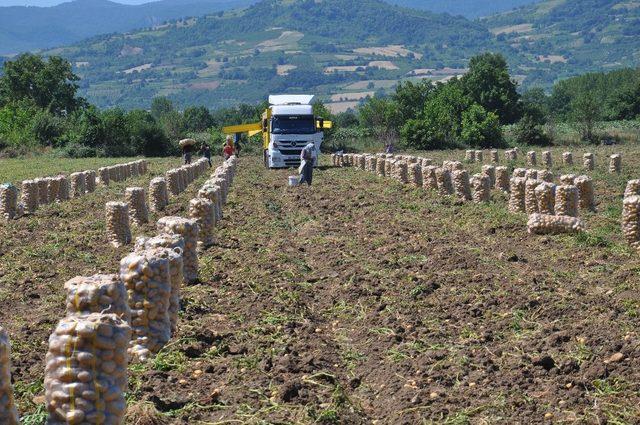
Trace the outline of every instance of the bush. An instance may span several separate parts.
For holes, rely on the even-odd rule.
[[[498,115],[492,112],[487,112],[481,105],[475,104],[462,113],[462,123],[461,140],[469,146],[483,148],[495,148],[504,146],[504,140]]]
[[[547,146],[552,144],[551,138],[545,134],[541,126],[537,124],[535,118],[528,115],[525,115],[518,124],[514,127],[514,135],[516,143],[521,144],[540,146]]]

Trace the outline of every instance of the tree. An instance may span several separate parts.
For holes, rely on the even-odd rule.
[[[417,117],[423,109],[425,104],[429,98],[435,91],[435,87],[429,80],[421,80],[420,82],[414,83],[410,81],[400,82],[396,88],[395,92],[392,96],[398,107],[401,121],[403,122]]]
[[[592,143],[597,143],[595,131],[598,121],[601,119],[602,113],[601,105],[596,98],[588,93],[583,93],[576,97],[571,104],[571,117],[574,125],[579,133],[582,140]]]
[[[462,113],[462,119],[461,140],[466,144],[472,147],[486,148],[499,147],[503,146],[503,138],[501,126],[498,116],[494,113],[486,110],[480,105],[474,104]]]
[[[501,54],[486,53],[470,59],[469,70],[462,78],[462,82],[466,94],[476,103],[482,106],[486,110],[494,113],[499,117],[501,124],[510,124],[515,122],[521,117],[521,111],[516,83],[510,77],[506,60]]]
[[[153,98],[151,105],[151,113],[154,118],[158,120],[171,113],[174,112],[174,107],[172,102],[166,97],[162,96]]]
[[[38,108],[45,109],[54,114],[59,115],[72,112],[86,105],[85,100],[76,96],[78,86],[75,82],[80,79],[72,71],[71,64],[66,60],[60,57],[52,56],[46,61],[41,56],[29,53],[18,56],[15,60],[4,62],[4,74],[0,79],[0,105],[5,105],[26,100],[30,101]]]
[[[525,114],[515,127],[514,132],[515,139],[518,144],[534,145],[539,146],[546,146],[551,144],[551,138],[545,134],[540,125],[534,117],[528,114]]]
[[[213,125],[213,119],[208,109],[204,106],[197,106],[193,107],[188,107],[184,110],[183,117],[183,123],[185,131],[198,132],[204,131]]]
[[[365,101],[359,108],[359,118],[361,127],[368,130],[379,141],[385,144],[394,143],[398,139],[401,120],[399,112],[396,104],[392,99],[377,97],[373,97]]]
[[[541,125],[545,124],[549,115],[549,105],[548,103],[549,99],[542,88],[533,88],[523,93],[521,98],[523,118],[528,117],[530,121],[534,121],[537,125]]]

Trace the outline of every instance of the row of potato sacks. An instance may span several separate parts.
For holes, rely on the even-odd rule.
[[[67,316],[60,321],[49,339],[49,349],[47,353],[44,384],[49,424],[123,424],[126,409],[127,367],[129,361],[147,361],[165,345],[179,326],[180,291],[183,284],[196,282],[198,271],[198,243],[203,237],[199,228],[199,218],[163,217],[156,224],[159,232],[155,237],[137,237],[134,251],[121,260],[119,274],[76,277],[65,283]],[[7,334],[0,328],[0,424],[18,424],[18,417],[11,388],[9,343]],[[210,196],[204,200],[221,208],[210,212],[216,218],[225,202],[235,174],[237,159],[233,156],[214,172],[198,192]]]
[[[578,193],[573,197],[567,197],[567,193],[562,186],[557,195],[561,213],[556,215],[554,211],[555,199],[555,184],[551,189],[553,197],[550,209],[548,192],[540,193],[540,203],[547,202],[542,208],[538,208],[538,200],[534,191],[540,183],[553,181],[553,174],[546,170],[515,169],[513,178],[509,179],[507,167],[484,165],[481,173],[470,176],[460,161],[444,161],[441,167],[434,166],[432,159],[409,156],[397,156],[389,154],[366,155],[348,154],[341,159],[334,160],[342,166],[354,165],[371,172],[375,168],[377,174],[389,176],[401,182],[436,191],[442,195],[452,195],[462,201],[472,201],[476,203],[488,202],[493,188],[507,193],[511,192],[511,197],[509,202],[510,210],[514,212],[528,212],[531,216],[529,232],[543,233],[574,232],[584,230],[584,223],[576,218],[578,203]],[[595,204],[593,197],[593,182],[586,176],[576,178],[580,183],[584,208],[593,209]],[[474,152],[474,158],[478,158],[478,152]],[[548,214],[540,214],[541,210]],[[576,202],[574,209],[572,201]],[[378,171],[385,170],[383,174]]]
[[[620,173],[622,165],[622,158],[620,154],[614,154],[609,156],[609,162],[608,171],[611,173]],[[484,155],[482,150],[467,150],[465,153],[464,161],[468,163],[478,162],[482,163],[484,160]],[[595,168],[595,157],[593,153],[583,153],[583,170],[592,172]],[[551,151],[543,151],[541,154],[541,165],[550,168],[553,166],[553,157]],[[504,157],[507,162],[513,162],[517,160],[520,152],[518,147],[504,151]],[[537,151],[528,151],[525,155],[527,165],[531,167],[536,167],[538,163]],[[574,166],[573,152],[563,152],[561,156],[563,166]],[[498,150],[493,149],[489,151],[490,155],[490,162],[497,165],[500,161],[500,156]]]
[[[8,183],[0,186],[0,220],[12,220],[26,214],[34,214],[40,206],[67,201],[72,198],[76,198],[95,191],[98,184],[108,185],[111,180],[119,181],[147,173],[147,163],[145,159],[132,162],[101,168],[97,172],[93,170],[72,173],[68,176],[62,174],[57,176],[40,178],[22,181],[20,190]]]
[[[112,201],[105,204],[105,216],[107,239],[115,247],[129,245],[132,241],[131,225],[141,226],[149,221],[149,211],[157,213],[162,212],[167,206],[169,202],[169,192],[168,190],[167,177],[156,177],[150,180],[147,204],[147,191],[142,187],[129,187],[125,189],[125,202]],[[206,172],[208,165],[207,159],[200,159],[191,164],[167,171],[166,176],[176,172],[180,174],[181,191],[185,190],[187,186]]]

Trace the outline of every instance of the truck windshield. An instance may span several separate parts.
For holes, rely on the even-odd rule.
[[[271,132],[274,134],[313,134],[316,132],[314,118],[312,115],[280,115],[272,117],[271,125]]]

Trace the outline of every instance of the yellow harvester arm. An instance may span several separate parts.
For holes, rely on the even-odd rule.
[[[234,126],[223,127],[223,133],[228,134],[246,133],[245,132],[256,134],[262,131],[262,125],[261,121],[256,123],[236,125]]]

